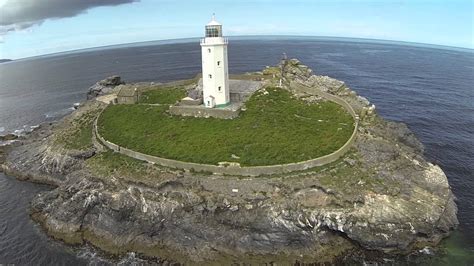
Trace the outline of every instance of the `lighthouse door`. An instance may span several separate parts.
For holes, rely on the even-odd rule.
[[[206,107],[210,108],[214,108],[215,106],[215,98],[213,96],[209,96],[207,97],[206,97],[204,102]]]

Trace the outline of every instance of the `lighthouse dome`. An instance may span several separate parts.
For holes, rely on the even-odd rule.
[[[221,26],[223,25],[215,20],[215,15],[213,15],[211,21],[205,26]]]
[[[222,26],[222,24],[213,19],[205,26]]]

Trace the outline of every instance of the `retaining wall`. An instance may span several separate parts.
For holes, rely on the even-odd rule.
[[[351,106],[345,101],[337,96],[314,89],[309,87],[299,86],[298,89],[309,94],[316,94],[341,105],[353,116],[355,123],[353,133],[346,143],[342,147],[330,154],[305,161],[293,163],[265,166],[254,166],[244,167],[231,165],[227,166],[221,166],[186,162],[159,157],[145,154],[122,147],[106,140],[99,134],[97,126],[97,121],[100,115],[97,118],[94,123],[94,132],[99,141],[103,143],[107,147],[112,150],[139,160],[145,161],[167,167],[173,168],[215,173],[216,174],[238,175],[245,176],[253,176],[277,174],[286,173],[296,171],[300,171],[315,167],[324,165],[335,161],[344,155],[351,147],[356,137],[358,128],[359,118]]]
[[[221,108],[208,108],[200,105],[198,106],[174,105],[169,108],[170,114],[184,116],[201,117],[205,118],[209,117],[213,117],[223,119],[232,119],[237,118],[240,112],[240,109],[235,110],[231,109]]]
[[[358,124],[359,117],[350,104],[341,98],[337,96],[320,90],[312,87],[308,87],[302,84],[292,82],[291,84],[290,82],[290,87],[295,88],[296,93],[297,92],[301,92],[313,95],[317,95],[327,99],[340,105],[346,109],[353,117],[356,123],[357,126]]]

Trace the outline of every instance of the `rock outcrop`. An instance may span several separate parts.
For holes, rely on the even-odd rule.
[[[18,135],[12,134],[11,133],[4,135],[0,135],[0,142],[3,141],[9,141],[18,139]]]
[[[428,162],[422,157],[423,146],[404,124],[388,122],[378,116],[367,99],[358,96],[341,82],[330,78],[312,75],[311,70],[295,59],[286,63],[285,85],[290,89],[295,85],[308,86],[339,96],[351,104],[358,113],[365,112],[360,121],[358,135],[353,148],[343,159],[331,164],[299,173],[249,178],[202,174],[162,168],[98,150],[97,143],[92,148],[76,151],[54,145],[55,136],[68,128],[75,118],[68,117],[57,125],[41,128],[7,152],[3,169],[8,173],[38,181],[53,183],[58,188],[39,194],[32,203],[32,217],[44,226],[49,234],[70,243],[79,244],[87,242],[112,254],[120,254],[131,251],[147,256],[192,264],[201,263],[229,264],[235,260],[257,263],[276,261],[281,263],[308,262],[331,262],[348,254],[367,250],[388,254],[403,254],[428,246],[434,246],[457,225],[456,207],[446,176],[439,167]],[[104,106],[99,104],[87,104],[71,115],[76,118],[88,108],[99,110]],[[277,75],[267,82],[279,83]]]
[[[98,96],[106,94],[112,91],[112,89],[119,85],[124,84],[126,83],[121,80],[120,76],[112,76],[98,82],[89,88],[89,90],[87,94],[87,100],[93,99]]]

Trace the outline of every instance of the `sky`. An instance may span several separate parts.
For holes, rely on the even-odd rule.
[[[225,36],[259,35],[295,35],[363,38],[415,42],[460,47],[474,49],[474,0],[288,0],[255,0],[251,1],[225,0],[183,0],[179,1],[163,0],[0,0],[0,58],[16,59],[53,53],[94,47],[137,42],[172,39],[200,37],[204,34],[204,25],[209,22],[212,13],[216,13],[216,19],[223,24],[223,28]]]

